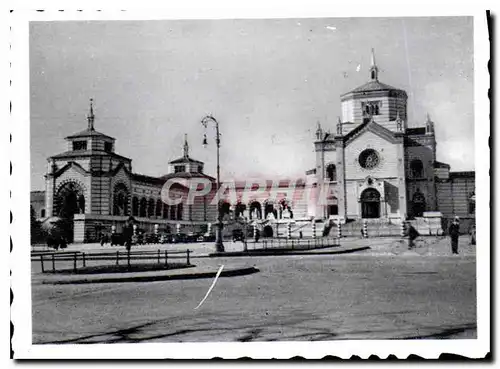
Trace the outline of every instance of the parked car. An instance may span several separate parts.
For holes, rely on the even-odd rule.
[[[173,234],[173,243],[186,243],[188,238],[189,237],[185,234],[183,233]]]
[[[162,233],[159,237],[159,243],[164,244],[173,242],[172,241],[172,235],[168,233]]]
[[[211,233],[206,233],[201,237],[203,237],[203,241],[206,242],[215,242],[216,236],[215,238],[215,234]]]
[[[158,243],[159,239],[158,235],[157,235],[153,233],[146,233],[144,236],[144,243],[147,244],[154,244]]]
[[[132,244],[135,245],[140,245],[144,244],[144,235],[141,233],[139,233],[132,236]]]
[[[245,238],[244,233],[242,229],[234,229],[232,232],[232,236],[233,242],[235,242],[239,241],[243,242]]]
[[[125,244],[125,235],[122,233],[112,233],[110,237],[110,242],[111,246],[119,245],[122,246]]]
[[[186,237],[186,241],[184,242],[198,242],[201,235],[200,233],[190,232],[192,233],[187,234]]]

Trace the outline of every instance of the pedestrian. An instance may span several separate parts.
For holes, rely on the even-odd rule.
[[[100,236],[100,242],[101,246],[104,246],[107,242],[107,236],[103,233],[101,231]]]
[[[459,218],[460,217],[456,216],[451,224],[449,228],[449,235],[451,239],[451,249],[453,254],[458,254],[458,244],[460,227]]]
[[[128,252],[130,252],[131,248],[133,232],[134,232],[133,227],[134,219],[133,217],[129,217],[123,231],[123,233],[125,241],[125,245]]]
[[[409,246],[409,250],[411,250],[415,247],[414,242],[415,239],[420,236],[419,232],[416,230],[410,222],[408,222],[408,230]]]
[[[470,235],[470,244],[472,245],[476,245],[476,229],[475,225],[473,225],[471,226]]]
[[[259,241],[260,237],[260,232],[257,228],[255,231],[255,242],[257,243]]]
[[[303,237],[303,232],[301,231],[299,231],[299,238],[302,239]]]

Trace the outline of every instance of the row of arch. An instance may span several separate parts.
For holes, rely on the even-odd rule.
[[[368,188],[362,192],[360,197],[361,209],[361,214],[362,218],[379,218],[381,215],[381,197],[380,192],[372,188]],[[411,205],[411,215],[419,217],[423,215],[426,210],[426,200],[424,195],[418,188],[413,195],[410,205]]]
[[[112,215],[121,216],[125,216],[130,215],[140,217],[153,217],[174,220],[183,220],[183,216],[184,208],[182,203],[175,205],[168,205],[162,202],[161,199],[157,199],[133,196],[131,206],[129,206],[130,196],[128,189],[124,183],[118,183],[115,187],[113,193],[113,208]]]
[[[151,198],[147,199],[143,197],[139,199],[138,197],[134,196],[132,199],[132,215],[140,217],[154,217],[173,220],[183,220],[183,202],[176,205],[169,205],[164,203],[159,199],[155,200]]]
[[[290,201],[286,199],[283,199],[277,202],[265,201],[262,203],[258,201],[252,201],[247,205],[241,202],[237,202],[235,205],[231,205],[228,201],[221,201],[220,208],[223,217],[230,217],[238,218],[243,216],[251,220],[257,220],[268,219],[271,215],[274,219],[293,218],[293,213]]]

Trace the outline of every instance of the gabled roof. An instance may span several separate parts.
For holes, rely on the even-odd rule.
[[[72,135],[66,137],[65,139],[72,139],[90,137],[100,137],[108,139],[115,140],[115,138],[94,130],[95,129],[91,129],[87,128],[87,129]]]
[[[388,90],[398,90],[398,89],[394,87],[378,81],[370,81],[356,88],[349,92],[367,92],[371,91]]]
[[[397,133],[390,130],[377,123],[373,120],[371,120],[361,124],[352,130],[344,136],[342,138],[345,143],[352,141],[356,137],[366,131],[370,131],[383,138],[394,143],[396,142],[396,135]]]
[[[169,164],[190,163],[200,164],[204,164],[203,162],[193,159],[188,156],[187,157],[183,157],[170,161]]]
[[[378,81],[379,80],[373,80],[362,85],[340,96],[344,96],[353,93],[373,92],[376,91],[395,91],[406,93],[405,91],[386,84]]]
[[[84,175],[89,173],[88,171],[84,169],[81,165],[73,161],[71,161],[69,162],[61,168],[58,169],[53,175],[56,177],[60,176],[60,175],[68,170],[68,169],[73,168],[77,171]]]
[[[136,173],[131,173],[132,180],[157,185],[162,185],[166,182],[162,178],[154,177]]]
[[[167,181],[168,179],[183,178],[181,179],[200,178],[206,178],[213,181],[214,180],[216,180],[212,177],[203,173],[193,172],[179,172],[175,173],[171,173],[160,177],[163,181]]]
[[[123,160],[130,161],[132,159],[117,154],[113,152],[109,152],[102,150],[74,150],[72,151],[68,151],[49,157],[52,159],[62,159],[78,157],[97,156],[109,156]]]

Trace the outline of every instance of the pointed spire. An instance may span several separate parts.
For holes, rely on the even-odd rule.
[[[185,139],[184,146],[183,151],[184,149],[184,158],[188,158],[189,156],[189,146],[187,136],[187,134],[185,134]]]
[[[94,130],[94,120],[95,118],[93,110],[93,98],[91,98],[90,101],[90,112],[88,116],[87,115],[88,125],[88,130]]]
[[[338,117],[337,126],[337,135],[341,136],[342,134],[342,122],[340,117]]]
[[[375,57],[374,48],[372,48],[371,51],[371,67],[372,67],[376,66]]]
[[[426,115],[426,133],[430,134],[434,133],[434,122],[431,120],[430,115],[428,112]]]
[[[317,125],[316,136],[317,140],[321,140],[323,135],[323,130],[322,130],[320,122],[318,120]]]
[[[399,110],[397,111],[396,122],[396,126],[398,131],[402,131],[403,127],[402,120],[400,116]]]
[[[371,63],[370,72],[371,80],[376,81],[378,81],[378,68],[376,64],[374,48],[372,48],[371,53]]]

